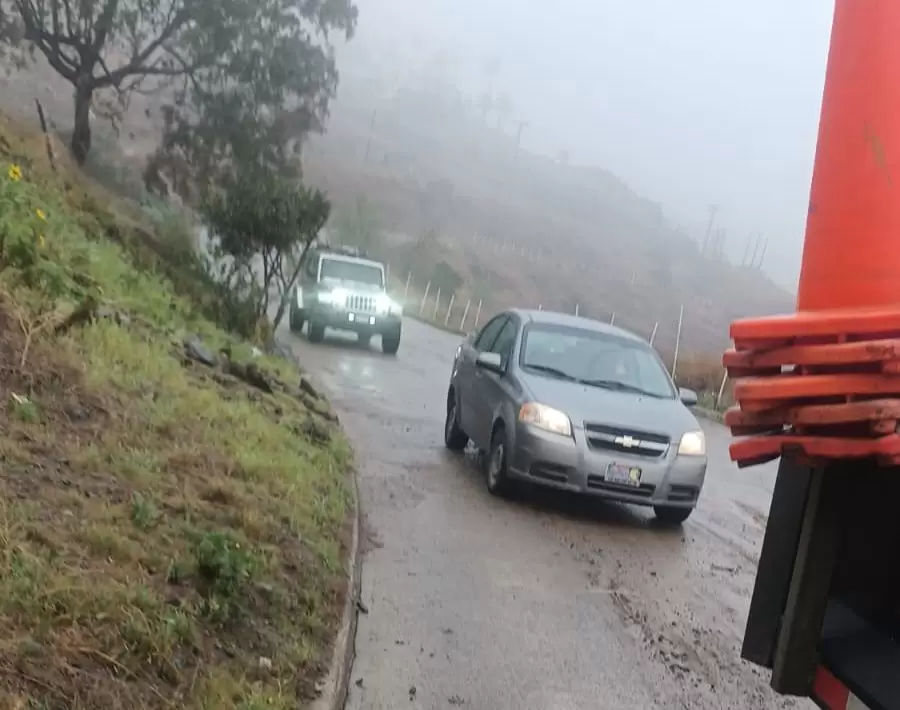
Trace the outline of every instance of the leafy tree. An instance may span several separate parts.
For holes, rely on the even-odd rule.
[[[186,153],[220,156],[222,150],[242,152],[283,150],[307,132],[320,127],[338,79],[329,35],[336,30],[352,37],[358,13],[351,0],[0,0],[0,40],[19,57],[39,51],[57,73],[74,86],[74,127],[71,145],[76,160],[83,164],[91,148],[91,109],[98,95],[112,94],[113,117],[125,110],[132,94],[170,84],[174,92],[165,118],[170,132],[168,147],[178,146]],[[250,117],[258,129],[252,134],[245,129]]]
[[[330,205],[323,193],[286,179],[271,171],[262,169],[243,173],[225,183],[222,189],[209,193],[202,206],[202,212],[215,239],[214,255],[220,266],[219,278],[234,292],[242,291],[255,302],[257,320],[267,317],[272,292],[278,292],[280,298],[273,325],[277,329],[289,304],[290,290],[302,267],[303,258],[328,219]]]
[[[445,261],[442,260],[434,265],[431,273],[430,280],[434,288],[439,288],[443,294],[448,294],[455,293],[465,281],[463,279],[456,270]]]

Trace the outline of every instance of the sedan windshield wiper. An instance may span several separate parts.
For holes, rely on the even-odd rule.
[[[533,369],[570,381],[577,381],[577,378],[563,371],[553,367],[537,364],[526,363],[524,367]]]
[[[604,379],[580,379],[577,381],[581,384],[612,390],[633,392],[635,393],[657,398],[660,398],[660,395],[620,381]]]

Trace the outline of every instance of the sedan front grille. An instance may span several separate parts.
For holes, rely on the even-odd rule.
[[[356,312],[371,313],[376,313],[376,299],[374,296],[354,294],[350,294],[347,298],[346,303],[346,309]]]
[[[591,449],[654,458],[661,458],[666,454],[671,442],[670,438],[663,435],[586,422],[584,426],[587,443]]]

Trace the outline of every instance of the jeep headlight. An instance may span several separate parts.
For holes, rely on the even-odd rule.
[[[534,402],[530,402],[522,405],[520,409],[518,418],[520,422],[527,423],[549,432],[565,436],[572,436],[571,421],[565,413],[545,405]]]
[[[701,431],[686,432],[681,438],[678,449],[678,455],[689,456],[704,456],[706,453],[705,440],[705,434]]]
[[[345,304],[348,294],[347,290],[340,288],[336,288],[332,290],[320,292],[318,296],[320,302],[324,304],[336,305],[341,306]]]
[[[402,306],[392,299],[386,294],[379,294],[376,300],[376,308],[378,313],[388,315],[400,315],[402,312]]]

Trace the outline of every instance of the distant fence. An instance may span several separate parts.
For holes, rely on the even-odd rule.
[[[394,274],[392,290],[402,298],[405,314],[428,322],[441,328],[462,334],[474,331],[492,314],[486,312],[484,300],[458,297],[456,293],[446,293],[426,280],[417,281],[411,271],[404,275]],[[701,388],[706,406],[717,409],[721,408],[726,394],[727,376],[723,373],[719,381],[719,364],[711,362],[709,366],[716,368],[716,372],[704,378],[706,385]],[[667,358],[669,371],[675,381],[679,381],[679,367],[684,359],[683,331],[686,314],[684,305],[680,305],[674,336],[674,347]],[[654,347],[660,333],[660,322],[656,321],[648,333],[635,332],[649,341]],[[573,309],[574,315],[583,315],[581,304],[576,304]],[[612,312],[608,317],[610,325],[616,325],[616,313]],[[534,307],[542,309],[543,303],[536,303]]]

